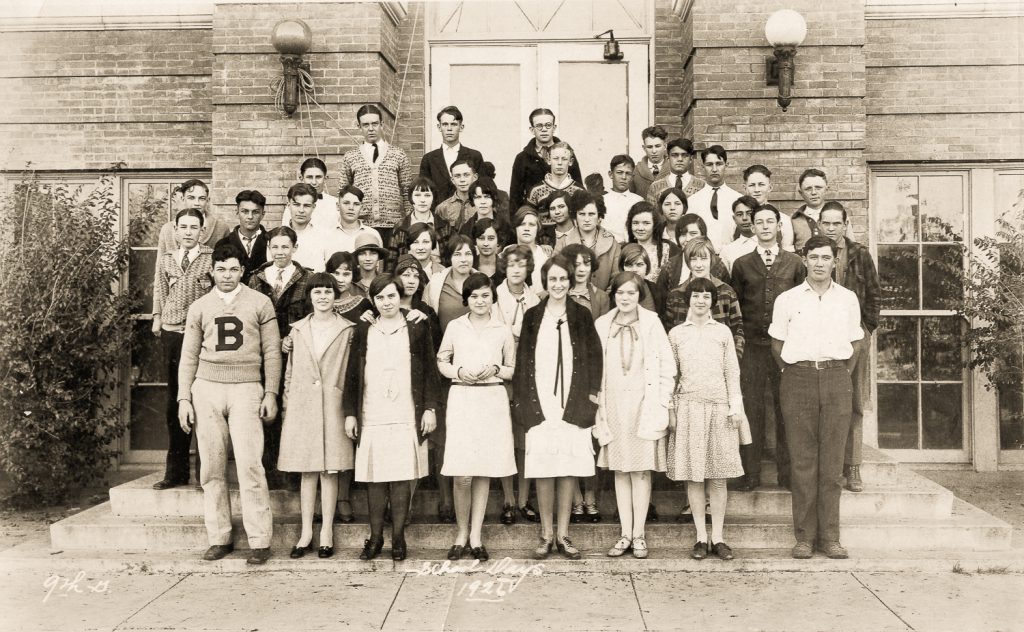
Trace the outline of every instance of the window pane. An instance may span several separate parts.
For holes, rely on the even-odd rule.
[[[999,412],[1000,446],[1002,450],[1024,450],[1024,392],[1020,389],[1011,389],[1007,388],[999,390]]]
[[[885,243],[913,242],[918,241],[918,178],[911,176],[884,176],[875,178],[875,212],[878,219],[878,242]]]
[[[131,392],[130,441],[130,448],[137,450],[167,450],[166,409],[166,387],[134,387]]]
[[[943,309],[954,310],[958,308],[962,300],[963,294],[961,282],[959,276],[963,268],[963,259],[960,245],[927,245],[922,247],[923,309]]]
[[[903,381],[916,380],[918,376],[917,361],[917,319],[904,317],[881,317],[877,332],[877,348],[878,352],[877,377],[878,381]]]
[[[168,204],[169,184],[128,184],[128,204],[129,218],[137,223],[131,235],[131,246],[156,246],[160,227],[171,217]]]
[[[962,386],[958,384],[921,384],[921,399],[923,423],[923,449],[963,449],[962,402]]]
[[[878,269],[881,285],[882,309],[919,309],[920,305],[919,297],[918,264],[918,246],[880,246],[878,248]]]
[[[162,340],[151,333],[151,320],[140,320],[135,322],[137,334],[136,342],[132,351],[132,359],[131,376],[133,385],[140,382],[147,383],[157,382],[166,384],[166,364],[163,358]]]
[[[879,383],[878,388],[878,437],[879,447],[885,449],[918,449],[917,385],[885,384]]]
[[[1011,172],[997,174],[996,179],[995,207],[996,213],[996,218],[1011,222],[1016,222],[1018,215],[1024,207],[1024,174]]]
[[[922,339],[921,356],[922,380],[961,381],[963,376],[961,336],[961,319],[955,317],[930,317],[922,318]]]
[[[156,250],[140,250],[132,249],[129,262],[129,288],[133,295],[141,298],[142,302],[139,314],[151,314],[153,307],[153,291],[152,287],[156,260]]]
[[[922,241],[937,241],[946,242],[963,240],[963,222],[964,178],[960,176],[921,176],[920,181],[920,211],[922,230]]]

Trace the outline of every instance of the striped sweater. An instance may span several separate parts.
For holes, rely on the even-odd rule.
[[[389,144],[384,154],[374,163],[369,163],[359,147],[346,152],[342,158],[339,176],[340,188],[353,184],[364,192],[365,196],[363,200],[364,220],[369,226],[377,228],[392,228],[403,219],[406,196],[412,181],[413,173],[407,156],[402,150]]]
[[[160,315],[163,329],[170,331],[183,331],[188,308],[196,300],[207,293],[212,286],[212,280],[210,274],[212,267],[212,248],[205,245],[199,245],[199,256],[189,263],[187,271],[182,271],[177,259],[177,251],[165,252],[157,262],[154,284],[153,315]]]

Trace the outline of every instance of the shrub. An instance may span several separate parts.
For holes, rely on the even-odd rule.
[[[124,432],[120,376],[131,348],[133,298],[121,288],[128,261],[128,239],[119,238],[121,217],[114,196],[114,179],[106,175],[92,191],[42,182],[32,176],[15,187],[12,194],[0,202],[0,216],[6,233],[0,241],[0,465],[15,485],[8,502],[20,506],[61,502],[77,489],[101,477],[109,465],[115,440]]]

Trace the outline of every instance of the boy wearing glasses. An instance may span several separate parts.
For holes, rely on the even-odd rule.
[[[352,184],[364,192],[362,220],[368,225],[376,229],[385,243],[390,243],[391,232],[404,216],[404,205],[413,176],[410,162],[406,154],[383,139],[382,114],[380,109],[373,104],[360,106],[356,115],[359,128],[365,141],[343,155],[339,177],[340,189]]]
[[[527,202],[528,195],[533,188],[542,182],[549,169],[547,158],[549,148],[561,140],[554,135],[556,127],[554,112],[545,108],[536,108],[529,116],[530,130],[534,137],[516,157],[513,165],[509,192],[510,208],[515,209]],[[578,161],[573,161],[569,168],[568,174],[574,182],[581,183],[583,180]]]

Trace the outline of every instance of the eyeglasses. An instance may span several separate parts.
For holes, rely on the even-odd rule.
[[[555,127],[555,123],[541,123],[539,124],[534,124],[532,127],[539,130],[550,130]]]

